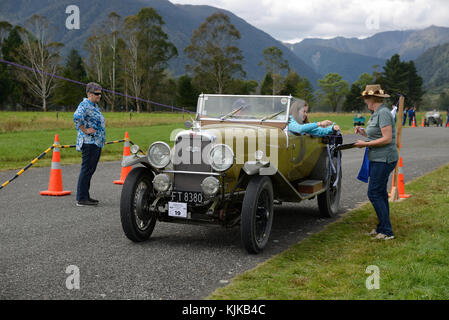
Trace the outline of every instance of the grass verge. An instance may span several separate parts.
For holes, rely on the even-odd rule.
[[[377,225],[377,219],[371,204],[367,204],[344,215],[340,220],[325,227],[323,231],[313,235],[255,268],[238,276],[227,286],[219,289],[210,295],[207,299],[279,299],[283,300],[316,299],[449,299],[449,274],[447,265],[449,260],[449,164],[439,169],[408,184],[405,190],[414,196],[404,201],[390,204],[392,225],[397,239],[389,241],[373,240],[365,234]],[[368,266],[378,266],[380,273],[379,289],[368,290],[365,285],[370,274],[365,273]]]

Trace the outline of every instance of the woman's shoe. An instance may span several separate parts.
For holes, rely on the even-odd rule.
[[[88,200],[90,201],[98,204],[99,202],[99,201],[95,199],[89,198]]]
[[[383,240],[391,240],[395,238],[394,236],[390,236],[380,233],[378,234],[377,235],[377,236],[372,239]]]

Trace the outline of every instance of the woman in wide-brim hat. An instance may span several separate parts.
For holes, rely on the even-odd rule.
[[[394,238],[391,224],[390,217],[387,187],[389,176],[396,166],[398,159],[398,153],[396,143],[396,137],[395,122],[392,114],[390,110],[384,103],[384,99],[390,97],[378,84],[367,85],[361,96],[372,114],[367,126],[366,131],[359,127],[354,128],[356,133],[367,137],[366,141],[358,140],[354,146],[361,148],[368,147],[369,171],[369,176],[368,197],[374,208],[378,217],[379,221],[377,228],[368,233],[378,239],[389,240]]]

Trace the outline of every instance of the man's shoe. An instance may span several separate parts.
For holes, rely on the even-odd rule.
[[[366,234],[369,236],[377,236],[378,234],[376,230],[374,229],[370,232]]]
[[[87,199],[92,202],[94,202],[98,204],[100,202],[98,200],[91,198]]]
[[[394,236],[388,236],[384,234],[380,233],[375,237],[372,239],[383,240],[391,240],[395,238]]]
[[[98,205],[98,202],[94,202],[90,200],[81,200],[76,202],[76,206],[82,207],[83,206],[94,206]]]

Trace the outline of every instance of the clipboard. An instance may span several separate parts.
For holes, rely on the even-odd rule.
[[[348,144],[344,144],[337,146],[337,148],[335,149],[340,150],[345,150],[355,148],[355,143],[350,143]]]

